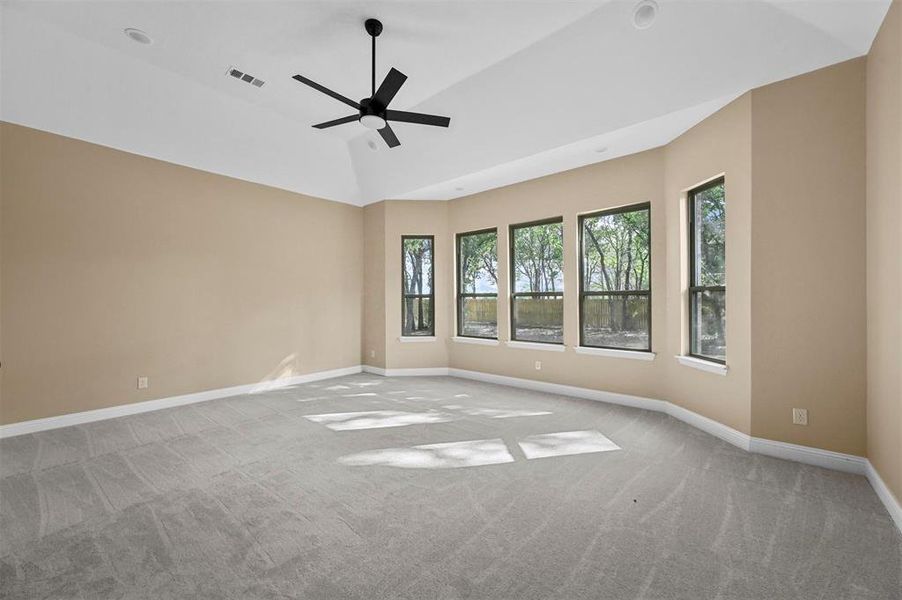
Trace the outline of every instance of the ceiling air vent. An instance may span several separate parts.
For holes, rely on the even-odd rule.
[[[234,78],[250,84],[259,88],[261,87],[266,83],[262,80],[257,78],[234,67],[230,67],[227,72],[227,74]]]

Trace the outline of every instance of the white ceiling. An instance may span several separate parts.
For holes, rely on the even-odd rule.
[[[74,0],[55,2],[3,2],[0,14],[0,119],[168,161],[307,194],[360,205],[386,198],[447,199],[663,145],[746,90],[867,53],[890,0],[752,1],[659,1],[659,15],[651,29],[637,30],[630,21],[636,1],[276,2],[88,2]],[[393,124],[402,146],[388,150],[377,135],[353,123],[322,131],[309,125],[349,114],[348,107],[290,79],[298,72],[356,100],[368,95],[370,47],[361,22],[374,15],[386,24],[377,48],[377,79],[393,65],[409,77],[391,107],[447,115],[453,118],[449,129]],[[225,75],[232,65],[267,81],[259,89]],[[138,45],[122,34],[125,27],[141,28],[155,39],[151,46]]]

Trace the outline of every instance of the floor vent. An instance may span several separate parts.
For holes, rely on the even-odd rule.
[[[257,78],[234,67],[230,67],[226,73],[232,77],[235,78],[259,88],[266,83],[262,80]]]

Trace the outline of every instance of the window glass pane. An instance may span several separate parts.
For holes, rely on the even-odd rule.
[[[495,231],[464,235],[459,237],[459,249],[458,260],[460,293],[497,293],[497,235]]]
[[[514,292],[546,292],[563,291],[563,227],[561,222],[556,222],[513,229],[514,258],[513,263]]]
[[[690,294],[690,299],[692,316],[691,349],[692,354],[724,361],[726,356],[725,323],[725,291],[697,291]]]
[[[491,338],[497,338],[497,297],[462,297],[460,308],[460,335],[467,336]]]
[[[433,312],[432,299],[429,297],[423,297],[417,298],[407,297],[402,299],[403,313],[402,317],[403,321],[403,326],[402,335],[407,336],[415,336],[420,335],[429,336],[433,335]]]
[[[583,265],[584,291],[615,291],[648,290],[650,277],[649,208],[645,208],[634,211],[583,218]]]
[[[724,185],[721,183],[715,186],[694,194],[694,213],[695,269],[693,285],[702,286],[712,286],[725,285],[725,206]]]
[[[424,294],[428,295],[432,293],[433,269],[433,257],[432,238],[405,238],[403,242],[404,270],[404,293],[409,294]]]
[[[423,335],[434,336],[434,308],[431,296],[433,292],[433,239],[428,237],[404,237],[402,243],[403,272],[402,323],[402,335],[408,336]]]
[[[583,345],[644,350],[649,350],[649,296],[645,295],[584,296],[582,309],[583,321]]]
[[[563,298],[559,296],[541,296],[539,297],[517,297],[513,298],[514,339],[520,341],[529,341],[563,343]]]

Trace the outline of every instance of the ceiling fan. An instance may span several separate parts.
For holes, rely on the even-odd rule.
[[[365,29],[372,39],[372,58],[371,97],[363,99],[358,103],[299,74],[294,75],[293,78],[356,109],[359,113],[313,125],[314,128],[323,129],[355,121],[359,121],[364,127],[377,130],[390,148],[398,146],[400,142],[388,123],[390,121],[445,127],[449,126],[450,118],[441,116],[388,109],[389,104],[408,77],[393,67],[377,90],[375,86],[376,76],[375,56],[376,38],[382,33],[383,25],[379,20],[370,18],[365,21]]]

